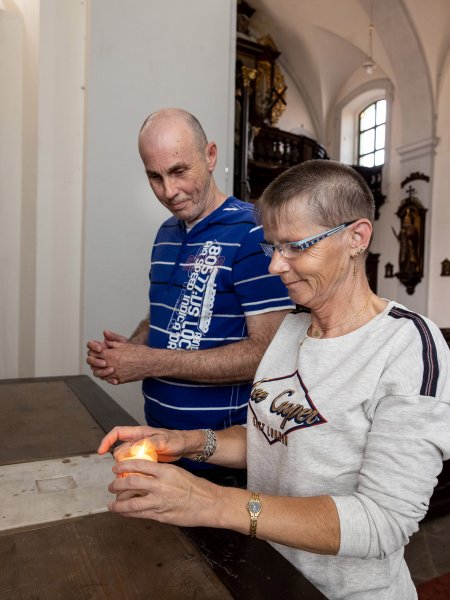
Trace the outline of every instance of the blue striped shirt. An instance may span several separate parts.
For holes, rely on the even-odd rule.
[[[218,208],[187,232],[184,223],[174,217],[169,218],[161,227],[157,235],[152,252],[150,279],[150,326],[147,345],[155,348],[203,350],[241,341],[248,336],[245,317],[271,311],[294,308],[286,289],[279,278],[268,274],[269,261],[258,245],[263,239],[262,227],[256,224],[253,205],[230,197]],[[182,429],[207,428],[222,429],[245,421],[251,384],[213,385],[170,379],[147,378],[143,383],[146,420],[152,426]]]

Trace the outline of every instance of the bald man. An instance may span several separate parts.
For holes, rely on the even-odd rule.
[[[268,273],[268,261],[258,244],[263,240],[262,228],[255,221],[253,205],[228,197],[217,187],[213,173],[217,163],[217,148],[215,142],[208,142],[202,126],[193,115],[180,109],[165,109],[152,114],[146,119],[139,133],[139,150],[151,188],[157,198],[173,215],[159,229],[152,251],[150,277],[150,318],[142,321],[129,339],[106,329],[103,341],[91,340],[88,344],[88,362],[95,376],[115,385],[142,379],[146,421],[150,426],[181,429],[222,429],[245,422],[251,383],[261,358],[284,316],[294,308],[282,282]],[[181,463],[185,468],[219,482],[230,476],[229,483],[235,484],[234,473],[182,458]]]

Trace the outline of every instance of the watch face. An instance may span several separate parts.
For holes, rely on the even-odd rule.
[[[251,500],[248,504],[249,511],[253,513],[253,512],[257,512],[260,511],[261,507],[261,506],[260,502],[255,500]]]

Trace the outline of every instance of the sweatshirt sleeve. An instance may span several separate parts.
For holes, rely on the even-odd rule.
[[[444,460],[450,458],[450,420],[449,349],[438,328],[422,318],[425,334],[420,333],[419,328],[410,322],[398,335],[399,341],[387,364],[373,401],[365,410],[372,421],[356,491],[349,496],[333,496],[339,516],[341,535],[339,556],[366,558],[383,558],[406,544],[409,538],[418,528],[418,523],[425,515]]]

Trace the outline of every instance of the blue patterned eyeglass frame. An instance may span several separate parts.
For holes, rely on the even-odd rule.
[[[271,258],[276,250],[285,258],[291,258],[298,255],[298,251],[303,251],[329,236],[342,230],[356,222],[359,219],[356,219],[337,226],[320,234],[306,238],[302,240],[294,242],[288,242],[280,244],[271,244],[264,242],[259,244],[266,256]],[[293,254],[289,255],[291,250],[295,249]]]

